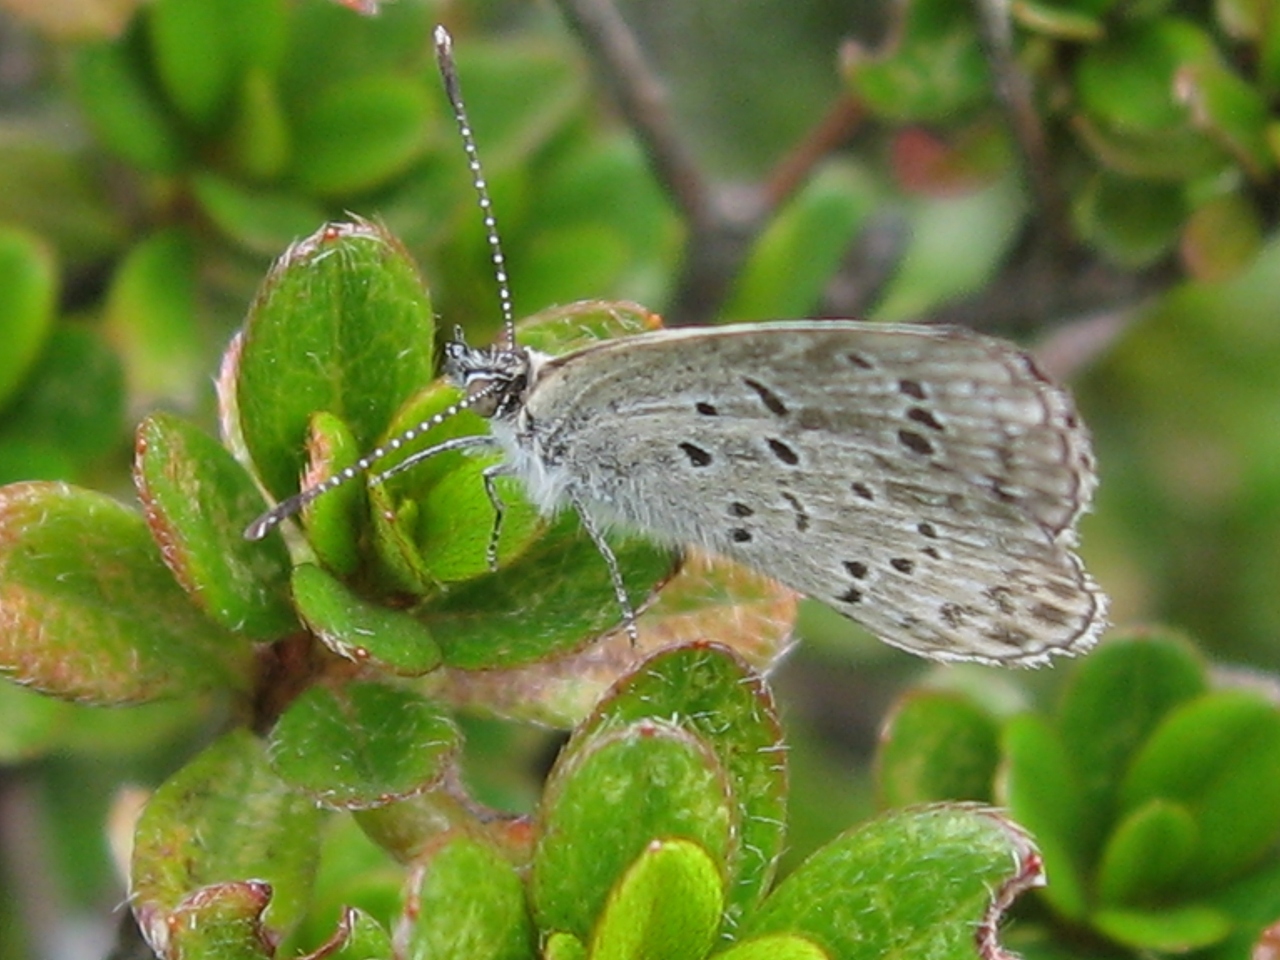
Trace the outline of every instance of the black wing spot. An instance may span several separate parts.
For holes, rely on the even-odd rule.
[[[852,490],[860,498],[870,501],[874,501],[874,494],[870,486],[861,481],[852,483]]]
[[[875,369],[874,363],[863,354],[856,352],[851,352],[846,355],[846,359],[857,368],[867,370]]]
[[[775,438],[768,438],[767,442],[774,455],[785,464],[793,466],[798,464],[799,460],[799,456],[795,450],[784,442]]]
[[[796,529],[802,532],[807,530],[810,525],[810,517],[806,509],[797,497],[790,493],[784,492],[780,495],[790,504],[794,512]]]
[[[923,521],[917,524],[917,530],[921,535],[935,540],[938,536],[936,529],[932,524],[926,521]]]
[[[869,569],[866,563],[859,561],[844,561],[844,566],[849,575],[856,579],[863,579],[867,576]]]
[[[788,410],[786,406],[776,393],[760,382],[750,378],[744,378],[743,382],[750,388],[758,394],[765,407],[771,412],[780,417],[787,416]]]
[[[751,532],[743,528],[734,528],[730,530],[730,536],[733,541],[737,543],[744,543],[749,542],[753,539]]]
[[[901,429],[898,433],[899,440],[908,450],[921,455],[931,455],[934,451],[934,445],[926,438],[917,432]]]
[[[892,567],[900,573],[909,574],[913,572],[915,566],[914,562],[908,558],[892,558],[889,562]]]
[[[939,432],[943,431],[944,427],[931,412],[920,407],[912,407],[907,414],[908,418],[929,428]]]
[[[731,502],[727,511],[732,515],[740,518],[752,516],[755,512],[752,508],[745,504],[740,502]]]
[[[698,413],[707,416],[714,416],[718,415],[718,410],[713,404],[704,401],[700,401],[695,404],[695,408]]]
[[[695,467],[704,467],[710,464],[713,458],[710,452],[691,443],[685,442],[679,444],[680,449],[687,455],[691,464]]]
[[[863,598],[863,592],[856,587],[850,587],[842,594],[837,599],[838,601],[850,604],[856,604],[861,602]]]
[[[898,386],[901,393],[919,400],[925,399],[926,395],[925,391],[922,385],[917,381],[909,379],[900,379]]]
[[[941,559],[939,551],[935,547],[929,546],[922,549],[922,553],[934,560],[939,560]]]

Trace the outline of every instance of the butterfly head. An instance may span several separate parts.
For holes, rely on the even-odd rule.
[[[459,339],[447,343],[445,349],[444,371],[449,380],[465,392],[470,409],[487,418],[504,419],[513,416],[523,402],[529,382],[530,360],[528,353],[523,348],[501,345],[485,348],[474,348]]]

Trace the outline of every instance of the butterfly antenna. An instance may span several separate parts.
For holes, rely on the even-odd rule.
[[[503,324],[502,342],[508,347],[515,347],[515,322],[508,277],[491,201],[471,128],[463,101],[452,49],[452,38],[444,26],[436,26],[434,34],[437,62],[447,96],[453,110],[481,211],[497,285]]]
[[[259,541],[284,520],[295,515],[319,497],[349,482],[362,474],[378,461],[399,450],[422,434],[491,395],[498,387],[493,383],[463,398],[431,417],[402,432],[349,466],[330,477],[280,502],[264,513],[246,528],[243,535],[246,540]]]

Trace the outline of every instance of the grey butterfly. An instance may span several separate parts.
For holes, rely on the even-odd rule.
[[[531,501],[546,513],[574,507],[608,564],[627,628],[635,635],[635,620],[617,564],[601,530],[617,524],[669,545],[695,545],[739,561],[834,607],[892,645],[935,659],[1032,665],[1090,648],[1105,625],[1106,599],[1074,553],[1076,521],[1089,505],[1097,481],[1090,440],[1068,393],[1050,382],[1027,355],[1004,341],[957,329],[847,321],[798,321],[665,330],[603,342],[555,358],[517,345],[502,256],[488,198],[449,56],[448,34],[437,30],[437,48],[481,201],[498,275],[506,332],[497,346],[474,349],[458,339],[446,346],[445,374],[465,392],[461,401],[330,479],[281,503],[245,531],[254,539],[325,491],[352,478],[460,408],[488,416],[491,434],[451,439],[419,452],[375,478],[376,482],[444,450],[487,445],[501,448],[505,460],[483,474],[500,523],[502,507],[492,480],[503,473],[519,477]]]

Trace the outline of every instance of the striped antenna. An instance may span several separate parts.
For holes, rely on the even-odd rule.
[[[515,345],[514,313],[505,262],[478,153],[462,99],[452,48],[451,36],[443,26],[436,26],[434,37],[438,65],[447,96],[453,109],[481,210],[499,295],[503,325],[502,341],[505,348],[512,349]],[[282,501],[262,515],[245,529],[244,538],[259,541],[284,520],[295,515],[319,497],[349,482],[369,469],[377,462],[456,414],[493,395],[502,388],[501,382],[495,380],[458,401],[443,411],[407,430],[329,478]],[[487,436],[477,440],[473,438],[447,442],[412,456],[404,464],[393,467],[374,478],[374,482],[379,482],[432,454],[490,440]],[[455,334],[461,342],[461,330]]]
[[[436,26],[434,34],[437,61],[447,97],[453,110],[481,211],[497,285],[503,324],[502,343],[505,347],[515,348],[515,329],[514,312],[505,261],[492,209],[492,205],[473,135],[462,98],[452,47],[452,38],[444,26]]]
[[[403,432],[349,466],[323,481],[307,488],[277,504],[250,524],[243,533],[244,538],[251,541],[259,541],[284,520],[298,513],[317,498],[349,482],[366,471],[378,461],[395,452],[422,434],[496,392],[499,386],[495,381],[465,396],[442,411]],[[394,469],[379,477],[379,481],[397,470]]]

